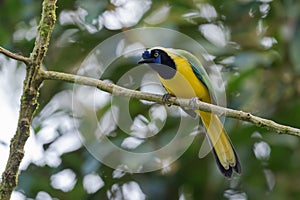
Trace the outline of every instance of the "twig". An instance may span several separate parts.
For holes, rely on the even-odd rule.
[[[292,127],[279,124],[271,120],[266,119],[253,115],[249,113],[219,106],[199,101],[196,102],[191,105],[191,99],[182,99],[173,97],[167,102],[175,105],[180,106],[188,108],[196,108],[203,111],[214,113],[220,115],[245,121],[250,122],[254,124],[259,127],[263,127],[268,129],[274,131],[279,134],[286,134],[300,136],[300,129]],[[163,104],[162,95],[152,94],[133,90],[121,87],[117,85],[92,78],[58,72],[50,71],[42,71],[42,77],[47,80],[59,80],[78,84],[92,86],[115,95],[123,96],[151,101]]]
[[[23,62],[27,65],[29,65],[30,61],[31,61],[30,58],[22,56],[23,55],[19,55],[11,52],[0,46],[0,53],[2,53],[7,56],[13,59],[18,60]]]

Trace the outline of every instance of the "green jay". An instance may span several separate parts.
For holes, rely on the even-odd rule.
[[[166,48],[160,47],[154,47],[149,49],[148,49],[142,54],[142,58],[138,63],[140,64],[145,63],[147,64],[158,73],[161,82],[167,93],[164,97],[174,96],[182,98],[197,98],[202,101],[209,103],[215,103],[216,101],[215,93],[208,75],[201,63],[196,57],[187,51],[179,49]],[[217,165],[224,176],[230,178],[234,171],[241,174],[241,168],[237,154],[220,120],[217,115],[198,110],[188,110],[183,108],[187,113],[193,117],[200,116],[201,119],[206,130],[206,135],[211,146]]]

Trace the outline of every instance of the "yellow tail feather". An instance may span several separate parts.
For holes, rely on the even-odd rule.
[[[228,177],[231,177],[233,170],[237,172],[237,173],[241,173],[241,169],[239,161],[237,155],[231,142],[223,127],[223,126],[217,115],[201,111],[196,111],[200,116],[206,129],[207,135],[208,138],[213,149],[213,152],[215,156],[218,166],[223,174]]]

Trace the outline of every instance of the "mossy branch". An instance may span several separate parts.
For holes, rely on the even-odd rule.
[[[55,13],[56,7],[56,0],[45,0],[43,3],[43,7],[42,14],[38,29],[34,48],[31,54],[30,58],[28,58],[12,53],[0,47],[0,52],[16,60],[23,61],[26,65],[26,76],[24,82],[20,108],[18,124],[16,132],[10,143],[10,151],[8,161],[7,161],[5,170],[2,175],[2,180],[0,184],[0,200],[6,200],[10,199],[12,191],[13,191],[17,184],[19,167],[24,155],[24,146],[30,134],[30,126],[33,115],[38,105],[37,101],[40,87],[42,82],[41,76],[40,75],[41,65],[45,56],[49,44],[50,38],[56,19]]]
[[[250,114],[250,113],[223,107],[199,101],[193,102],[189,99],[182,99],[173,97],[169,99],[168,104],[171,104],[188,108],[197,109],[208,112],[214,113],[218,115],[237,119],[245,121],[250,122],[256,125],[256,126],[266,128],[279,134],[286,134],[300,136],[300,129],[292,127],[279,124],[271,120],[266,119]],[[159,103],[165,103],[162,99],[162,95],[152,94],[133,90],[121,87],[117,85],[96,79],[81,76],[51,71],[43,71],[42,74],[43,78],[47,80],[59,80],[78,84],[91,86],[113,94],[119,96],[124,96],[139,99],[151,101]]]

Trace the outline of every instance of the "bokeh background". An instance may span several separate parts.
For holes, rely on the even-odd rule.
[[[107,1],[85,0],[64,0],[57,3],[57,19],[44,65],[45,69],[72,73],[76,73],[80,65],[91,50],[104,40],[120,32],[136,27],[164,27],[186,34],[204,46],[210,58],[221,68],[226,87],[228,107],[242,110],[295,127],[300,127],[300,15],[300,1],[294,0],[240,0],[212,1],[190,0],[186,1],[144,0],[115,0]],[[236,175],[230,180],[223,177],[217,169],[212,154],[200,160],[198,154],[203,135],[199,134],[189,148],[176,162],[162,170],[140,174],[124,173],[103,165],[86,150],[76,132],[80,119],[75,124],[71,112],[73,85],[57,81],[46,81],[41,88],[38,110],[35,115],[32,126],[31,136],[26,146],[25,158],[22,163],[18,185],[11,199],[171,199],[300,199],[300,156],[299,139],[293,136],[281,135],[238,120],[226,119],[225,126],[238,152],[242,164],[243,172],[241,176]],[[0,0],[0,45],[14,52],[29,56],[34,44],[37,26],[41,12],[41,1],[25,0]],[[15,131],[17,122],[19,101],[25,72],[24,65],[0,54],[0,171],[4,171],[9,149],[9,142]],[[147,124],[148,112],[149,108],[138,101],[132,101],[130,105],[132,109],[132,116],[143,116],[142,123]],[[106,79],[114,82],[122,71],[130,68],[131,63],[121,63],[107,73]],[[172,138],[172,125],[169,125],[164,133],[157,136],[157,141]],[[99,119],[111,107],[108,102],[98,110]],[[125,138],[121,131],[115,128],[113,138]],[[86,97],[92,90],[87,89],[81,94]]]

